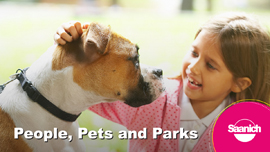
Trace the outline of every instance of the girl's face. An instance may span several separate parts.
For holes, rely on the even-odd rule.
[[[202,30],[192,44],[191,50],[187,53],[184,59],[183,63],[182,72],[183,86],[185,93],[190,99],[192,101],[216,101],[221,102],[231,91],[232,86],[235,85],[233,80],[233,76],[226,66],[222,59],[221,53],[219,45],[213,36],[213,35],[204,30]]]

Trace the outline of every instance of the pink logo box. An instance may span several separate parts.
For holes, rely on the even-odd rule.
[[[263,102],[258,100],[249,99],[244,101],[242,100],[234,103],[230,105],[224,110],[221,113],[214,124],[214,128],[212,134],[212,140],[215,152],[243,152],[241,151],[250,152],[259,151],[261,152],[266,151],[270,151],[270,108],[269,104]]]

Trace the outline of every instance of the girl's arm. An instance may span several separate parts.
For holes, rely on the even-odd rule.
[[[96,104],[88,108],[90,110],[105,118],[114,122],[122,125],[128,128],[134,119],[135,116],[139,109],[140,108],[137,108],[131,107],[124,103],[119,101],[115,101],[117,102],[109,102]]]

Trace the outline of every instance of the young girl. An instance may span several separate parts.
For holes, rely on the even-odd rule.
[[[93,106],[88,109],[105,118],[125,126],[130,130],[140,131],[147,127],[147,139],[133,139],[129,140],[129,151],[157,151],[161,152],[168,151],[206,151],[211,149],[211,130],[213,126],[213,121],[222,110],[231,103],[240,99],[258,99],[269,103],[270,95],[270,39],[269,34],[266,29],[261,26],[258,21],[245,14],[239,13],[227,13],[215,17],[203,25],[198,31],[189,51],[184,58],[181,75],[173,79],[165,80],[166,90],[157,100],[150,104],[136,108],[130,107],[122,102],[102,103]],[[60,44],[64,44],[68,41],[78,38],[81,33],[83,28],[87,28],[88,23],[81,27],[80,22],[64,23],[59,29],[54,40]],[[192,129],[198,131],[198,137],[191,132]]]

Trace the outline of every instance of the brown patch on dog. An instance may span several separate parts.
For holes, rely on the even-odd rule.
[[[136,45],[132,43],[127,39],[116,33],[111,31],[110,27],[101,25],[97,23],[91,23],[87,31],[86,29],[80,39],[74,41],[63,46],[58,46],[55,51],[53,55],[52,68],[54,70],[60,70],[64,68],[69,66],[73,66],[73,80],[80,86],[85,90],[92,91],[106,97],[111,98],[123,100],[128,96],[128,92],[130,89],[138,87],[138,83],[140,78],[140,68],[135,66],[136,59],[138,55],[138,51]]]
[[[32,150],[25,142],[22,137],[19,136],[19,139],[14,139],[14,131],[15,125],[13,121],[7,113],[5,112],[0,108],[0,151],[7,152],[19,152],[17,151],[24,152],[31,152]]]

